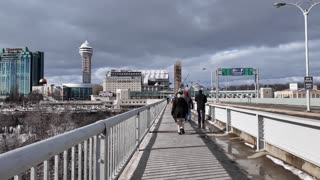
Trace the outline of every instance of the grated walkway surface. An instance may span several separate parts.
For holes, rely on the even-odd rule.
[[[188,179],[192,180],[201,179],[213,179],[217,180],[228,179],[234,179],[234,177],[231,178],[229,170],[232,174],[237,174],[235,168],[229,168],[227,173],[225,162],[229,163],[226,157],[221,157],[222,153],[215,153],[219,150],[218,146],[214,146],[212,150],[208,145],[205,138],[205,132],[194,127],[198,126],[194,122],[190,123],[185,123],[185,129],[186,133],[183,135],[178,135],[176,125],[170,113],[171,109],[168,105],[162,118],[157,125],[158,127],[152,132],[154,137],[150,141],[148,146],[144,149],[139,150],[144,152],[137,168],[133,174],[132,179],[143,179],[147,180],[164,179],[182,179],[186,180]],[[243,179],[241,173],[240,174],[239,179]]]

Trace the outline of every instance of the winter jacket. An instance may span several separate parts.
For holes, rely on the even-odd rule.
[[[171,110],[171,114],[175,119],[178,118],[185,118],[188,113],[188,107],[187,103],[184,99],[183,97],[179,97],[174,100],[173,105]]]
[[[206,96],[202,94],[198,94],[195,98],[195,100],[197,103],[197,110],[205,110],[205,103],[207,102],[207,98]]]
[[[192,98],[188,96],[184,96],[185,101],[187,102],[188,108],[189,109],[193,109],[193,105],[194,107],[193,103]]]

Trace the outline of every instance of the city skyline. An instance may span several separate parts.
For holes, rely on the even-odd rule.
[[[121,2],[115,1],[104,2],[94,1],[86,3],[66,2],[43,2],[34,0],[23,4],[14,1],[8,2],[0,2],[1,10],[0,18],[2,24],[0,32],[3,36],[0,47],[22,47],[27,46],[31,49],[38,49],[46,53],[45,75],[49,83],[81,83],[82,71],[77,47],[86,39],[95,46],[94,61],[92,65],[92,82],[101,84],[107,71],[111,69],[155,69],[154,67],[168,70],[172,82],[173,72],[173,64],[177,59],[181,60],[183,65],[182,78],[186,76],[186,72],[190,72],[190,77],[187,81],[198,82],[210,86],[210,72],[219,67],[249,67],[261,69],[261,83],[292,82],[302,81],[305,72],[304,59],[304,38],[303,17],[297,9],[286,7],[279,9],[272,6],[273,2],[254,2],[247,0],[239,2],[211,1],[170,1],[152,2],[146,1],[135,3],[128,1]],[[320,80],[318,71],[320,64],[317,60],[320,56],[320,37],[318,20],[320,15],[315,7],[309,18],[310,62],[310,74],[315,77],[315,83]],[[24,29],[24,33],[20,33],[24,19],[32,19],[36,24]],[[231,78],[227,81],[253,82],[252,77],[244,79]],[[91,8],[85,13],[91,16],[82,14],[89,4]],[[27,14],[23,17],[20,13]],[[285,2],[296,2],[289,0]],[[30,35],[26,38],[24,34]],[[10,22],[9,26],[6,22]]]

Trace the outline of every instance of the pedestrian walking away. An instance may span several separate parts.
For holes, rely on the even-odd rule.
[[[178,92],[177,96],[173,102],[172,108],[171,110],[171,114],[176,121],[178,130],[178,134],[180,134],[180,135],[185,133],[184,128],[184,124],[185,118],[188,112],[188,107],[187,103],[184,98],[182,92]]]
[[[186,121],[190,121],[191,119],[191,109],[193,109],[193,105],[194,107],[192,99],[189,95],[188,91],[185,91],[184,94],[184,98],[187,103],[188,107],[188,112],[186,116]]]
[[[202,92],[202,90],[199,90],[199,94],[195,97],[195,101],[197,102],[197,106],[198,120],[198,128],[199,128],[203,127],[201,128],[205,129],[205,103],[207,102],[207,98]]]

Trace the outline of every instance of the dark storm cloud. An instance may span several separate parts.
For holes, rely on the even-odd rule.
[[[202,66],[206,66],[207,59],[202,59],[230,49],[244,49],[250,47],[277,47],[277,45],[304,40],[303,17],[300,11],[291,7],[275,8],[271,5],[275,2],[267,0],[260,1],[248,0],[235,1],[231,0],[140,0],[136,1],[128,0],[107,0],[103,1],[97,0],[86,1],[74,0],[58,0],[54,1],[36,0],[12,0],[0,2],[0,22],[1,46],[6,47],[20,47],[27,46],[32,50],[38,50],[45,51],[46,55],[45,60],[46,76],[81,75],[81,61],[78,52],[78,48],[85,39],[94,47],[93,64],[94,71],[104,67],[110,68],[114,67],[150,68],[168,68],[178,59],[182,59],[184,65],[191,68],[197,66],[199,61],[203,62]],[[319,9],[315,8],[310,16],[310,39],[315,39],[320,36],[320,25],[317,21],[320,17]],[[224,66],[230,62],[221,62],[215,65]],[[261,60],[257,66],[266,64]],[[198,58],[198,63],[192,60]],[[280,77],[290,74],[285,74]]]

